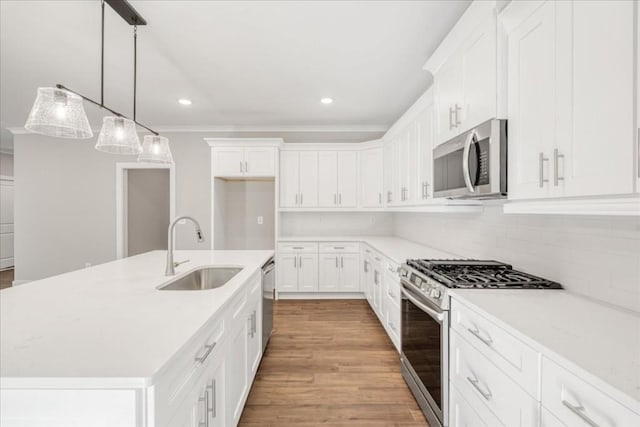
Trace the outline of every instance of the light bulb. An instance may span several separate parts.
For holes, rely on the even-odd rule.
[[[63,104],[57,104],[55,108],[55,115],[57,119],[64,119],[66,115],[66,106]]]
[[[152,150],[153,154],[159,154],[160,152],[160,145],[159,141],[154,141],[153,145],[152,146]]]
[[[114,136],[117,141],[121,141],[124,137],[125,132],[124,131],[124,120],[121,118],[116,118],[115,121],[115,125]]]

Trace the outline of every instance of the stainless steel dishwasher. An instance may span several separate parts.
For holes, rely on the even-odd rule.
[[[275,293],[275,260],[272,256],[262,267],[262,289],[263,295],[262,318],[262,340],[263,352],[265,350],[271,335],[273,327],[273,305]]]

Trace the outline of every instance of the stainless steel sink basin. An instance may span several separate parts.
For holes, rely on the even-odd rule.
[[[205,290],[218,288],[223,286],[242,270],[242,268],[234,267],[206,267],[194,271],[185,276],[175,280],[159,288],[161,290]]]

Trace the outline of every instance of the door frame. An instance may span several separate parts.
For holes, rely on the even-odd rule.
[[[116,210],[116,259],[121,259],[125,257],[127,241],[126,230],[127,232],[126,217],[126,199],[128,194],[127,187],[127,171],[131,169],[169,169],[169,197],[170,219],[175,218],[175,165],[171,164],[167,164],[128,162],[120,162],[115,165]]]

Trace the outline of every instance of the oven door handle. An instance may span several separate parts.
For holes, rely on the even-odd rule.
[[[477,142],[477,133],[474,128],[468,135],[464,145],[463,154],[463,177],[467,188],[470,193],[474,193],[475,189],[471,182],[471,178],[469,168],[469,156],[471,144]]]
[[[437,311],[430,308],[421,302],[416,298],[409,293],[405,288],[401,289],[403,295],[410,301],[423,311],[433,317],[441,323],[444,319],[444,313],[438,313]]]

